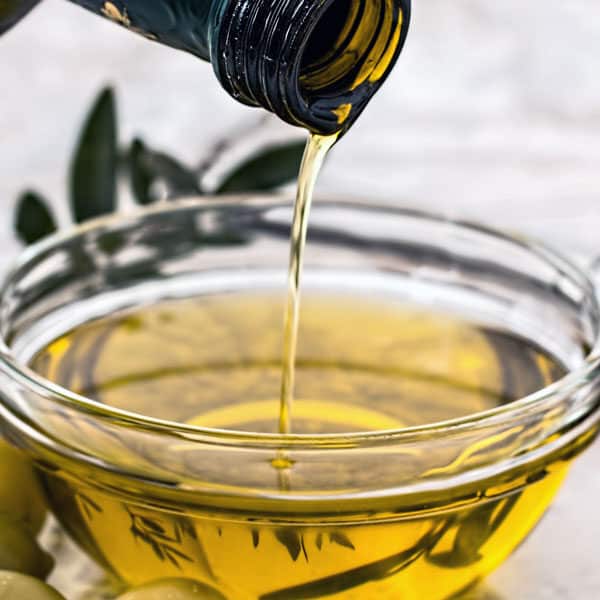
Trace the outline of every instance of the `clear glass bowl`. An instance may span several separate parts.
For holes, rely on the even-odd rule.
[[[111,407],[64,389],[35,373],[27,366],[36,351],[72,327],[115,312],[164,301],[226,291],[231,294],[258,289],[285,290],[291,207],[283,199],[268,197],[186,200],[134,214],[111,217],[56,236],[27,250],[6,280],[0,299],[0,325],[3,342],[0,363],[1,418],[4,435],[34,458],[56,516],[88,555],[130,585],[164,577],[191,577],[210,584],[228,598],[447,598],[474,584],[504,560],[538,522],[564,479],[571,460],[595,438],[598,429],[599,311],[591,281],[573,265],[543,246],[473,225],[412,211],[380,207],[372,203],[317,201],[312,214],[304,281],[305,289],[390,298],[512,332],[557,356],[568,372],[562,379],[515,402],[459,419],[396,430],[313,435],[281,435],[210,429],[152,418]],[[282,456],[302,469],[288,490],[273,475],[273,459]]]

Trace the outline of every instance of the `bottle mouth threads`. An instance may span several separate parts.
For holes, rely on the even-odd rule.
[[[410,20],[410,0],[230,0],[221,16],[213,47],[213,65],[222,84],[233,97],[246,104],[264,107],[291,124],[301,126],[321,135],[329,135],[346,130],[363,110],[392,69],[403,47]]]

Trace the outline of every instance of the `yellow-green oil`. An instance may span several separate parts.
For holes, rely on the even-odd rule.
[[[106,486],[72,473],[67,479],[59,468],[42,476],[53,509],[76,540],[101,562],[128,583],[135,584],[163,577],[190,577],[209,583],[231,599],[380,598],[416,600],[446,598],[477,581],[506,558],[542,516],[565,475],[572,449],[519,476],[519,481],[487,481],[467,503],[452,496],[434,511],[400,510],[382,515],[376,510],[342,521],[320,510],[317,502],[311,516],[272,520],[259,514],[244,518],[237,511],[210,513],[188,504],[164,512],[150,483],[138,497],[125,500]],[[522,338],[445,315],[436,315],[386,300],[306,293],[301,311],[292,426],[295,433],[338,433],[398,428],[440,421],[493,408],[540,388],[564,374],[560,362]],[[31,366],[51,380],[111,406],[162,419],[212,428],[275,433],[279,428],[283,298],[275,294],[255,292],[167,302],[85,324],[54,341],[35,355]],[[304,464],[286,465],[286,486],[292,491],[301,484]],[[294,506],[284,506],[282,512],[293,514]]]

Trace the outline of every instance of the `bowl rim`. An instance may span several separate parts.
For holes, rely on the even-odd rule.
[[[409,442],[432,436],[451,435],[461,431],[489,427],[513,420],[551,405],[553,400],[564,398],[596,378],[600,371],[600,330],[596,335],[593,345],[581,364],[553,383],[515,401],[487,410],[448,420],[403,428],[350,433],[310,434],[292,433],[288,434],[248,432],[184,424],[112,407],[69,390],[41,376],[28,366],[20,363],[11,351],[3,332],[4,311],[0,311],[0,369],[11,379],[30,391],[84,412],[88,415],[129,427],[134,426],[145,431],[180,436],[219,445],[287,449],[351,448]],[[290,195],[268,194],[192,197],[181,198],[173,202],[114,213],[59,231],[28,247],[21,253],[3,278],[0,288],[0,308],[4,302],[20,272],[37,258],[61,244],[91,232],[106,230],[161,214],[204,208],[243,206],[281,208],[290,206]],[[507,232],[466,219],[450,218],[440,213],[401,206],[353,199],[337,199],[330,196],[316,199],[317,203],[373,212],[382,212],[395,216],[448,224],[521,247],[557,270],[577,280],[581,288],[586,290],[590,309],[600,319],[600,309],[591,277],[581,268],[550,246],[529,237]]]

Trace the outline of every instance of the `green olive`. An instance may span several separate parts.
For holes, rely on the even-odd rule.
[[[35,535],[39,532],[46,516],[46,507],[40,486],[31,464],[24,455],[0,439],[0,514],[5,514],[16,520],[23,521]]]
[[[177,578],[160,580],[153,582],[131,589],[123,595],[119,596],[118,600],[164,600],[168,598],[168,600],[227,600],[225,596],[212,586],[190,579]]]
[[[39,547],[32,533],[22,524],[4,516],[0,515],[0,570],[14,571],[45,579],[55,564],[53,558]]]
[[[57,591],[40,581],[32,577],[17,573],[6,571],[0,571],[0,600],[66,600]]]

